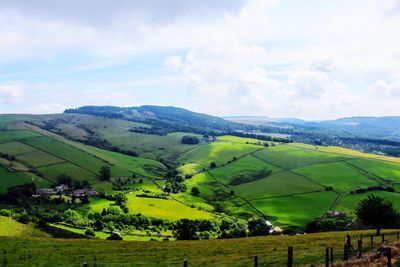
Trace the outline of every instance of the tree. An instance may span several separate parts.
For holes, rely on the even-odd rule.
[[[177,221],[175,228],[174,235],[176,239],[181,240],[194,240],[198,239],[196,233],[197,229],[197,225],[195,221],[187,219],[180,219],[182,220]]]
[[[70,176],[64,174],[60,174],[57,178],[58,184],[64,184],[70,186],[72,185],[72,180]]]
[[[253,236],[268,235],[270,230],[270,226],[267,223],[265,219],[255,219],[248,221],[248,226],[249,234]]]
[[[100,176],[101,180],[105,181],[109,181],[111,177],[111,173],[110,168],[109,166],[104,166],[100,168]]]
[[[191,194],[195,196],[198,196],[200,193],[200,191],[198,187],[193,187],[191,190]]]
[[[383,198],[374,195],[370,195],[365,199],[361,201],[355,211],[358,218],[363,224],[368,225],[372,225],[376,230],[376,234],[380,236],[380,230],[385,227],[391,227],[396,225],[399,214],[394,208],[392,203]]]
[[[216,168],[217,166],[218,165],[214,162],[211,162],[209,166],[211,167],[209,168]]]
[[[123,193],[121,192],[117,192],[114,196],[114,199],[117,205],[120,206],[126,203],[128,199],[127,200],[127,196]]]
[[[198,137],[194,136],[191,136],[187,135],[182,137],[181,142],[183,144],[198,144],[200,142]]]
[[[79,214],[74,210],[70,209],[69,209],[65,211],[63,215],[64,215],[64,218],[65,222],[70,223],[68,224],[73,224],[81,218]]]

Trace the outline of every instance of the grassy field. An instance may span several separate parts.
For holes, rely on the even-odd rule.
[[[186,163],[196,163],[204,167],[208,167],[211,162],[215,162],[219,166],[225,164],[229,161],[233,159],[233,156],[237,158],[244,155],[263,147],[247,144],[243,144],[236,142],[228,142],[222,141],[220,142],[215,142],[200,146],[189,151],[184,154],[179,158],[179,162]]]
[[[183,266],[183,260],[187,258],[189,266],[254,266],[253,256],[258,255],[260,266],[285,266],[287,258],[287,246],[294,246],[294,265],[316,265],[323,262],[326,247],[333,247],[335,253],[339,253],[343,248],[343,241],[347,233],[351,234],[354,242],[361,233],[365,236],[373,233],[373,231],[354,231],[352,232],[332,232],[292,236],[274,236],[228,239],[192,241],[155,242],[121,241],[110,241],[91,239],[60,239],[34,238],[0,237],[0,251],[7,250],[6,260],[14,266],[81,266],[85,262],[92,266]],[[394,240],[395,237],[386,235],[389,240]],[[376,242],[380,239],[376,238]]]
[[[328,186],[333,187],[333,189],[339,192],[344,193],[354,190],[359,187],[365,188],[371,186],[375,186],[379,184],[375,181],[370,179],[367,175],[362,173],[357,169],[350,165],[344,162],[336,162],[332,163],[319,164],[300,168],[293,170],[300,174],[310,178],[314,181],[324,186]]]
[[[354,215],[354,211],[357,206],[359,202],[368,197],[368,195],[372,195],[379,196],[391,201],[394,205],[394,207],[398,210],[400,210],[400,194],[395,192],[390,192],[374,191],[376,192],[372,192],[357,194],[348,194],[344,196],[338,205],[337,208],[338,211],[344,212],[351,215]]]
[[[270,163],[285,169],[289,169],[316,164],[332,162],[338,161],[350,158],[346,156],[320,152],[316,149],[312,151],[304,149],[299,149],[295,147],[288,145],[278,145],[261,150],[253,154],[253,155]]]
[[[23,172],[13,172],[9,171],[1,166],[0,167],[0,193],[6,192],[7,188],[21,184],[34,182],[37,187],[41,188],[49,186],[50,183],[42,178],[35,175],[31,173]]]
[[[16,221],[9,217],[0,216],[0,237],[25,237],[23,238],[32,237],[49,237],[51,236],[35,228],[30,224],[23,224]]]
[[[250,200],[260,198],[274,197],[295,194],[317,191],[323,190],[324,188],[317,184],[304,177],[291,172],[286,171],[282,171],[263,179],[233,187],[236,194],[246,198]]]
[[[141,213],[146,216],[166,219],[171,220],[177,220],[182,218],[197,219],[210,219],[215,216],[211,213],[188,206],[171,199],[150,198],[144,197],[137,197],[133,194],[128,195],[128,204],[129,212],[135,214]]]
[[[251,201],[255,206],[265,214],[273,216],[274,221],[280,225],[284,225],[303,226],[315,218],[319,217],[328,210],[338,195],[334,192],[318,192],[316,193],[308,193],[285,197],[278,197]]]

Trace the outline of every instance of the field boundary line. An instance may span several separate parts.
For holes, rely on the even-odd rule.
[[[301,195],[313,194],[315,193],[328,192],[324,190],[314,190],[316,191],[312,191],[297,193],[289,194],[285,195],[273,196],[268,197],[256,198],[249,199],[249,201],[254,201],[268,199],[283,198],[287,197],[291,197]]]

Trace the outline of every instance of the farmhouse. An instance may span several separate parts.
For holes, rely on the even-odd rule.
[[[36,190],[36,194],[32,196],[34,196],[34,197],[46,195],[50,195],[58,193],[53,189],[51,188],[44,188],[42,189],[38,189]]]
[[[77,198],[85,196],[85,195],[91,197],[99,196],[99,194],[95,189],[91,188],[85,188],[83,189],[77,189],[73,190],[72,196],[76,197]]]

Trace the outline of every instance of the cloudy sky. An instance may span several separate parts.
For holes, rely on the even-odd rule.
[[[150,0],[142,1],[120,0],[0,0],[0,113],[49,113],[62,112],[65,108],[86,105],[108,105],[131,106],[149,104],[178,106],[201,112],[219,115],[261,115],[275,117],[298,117],[306,119],[328,119],[346,116],[362,116],[400,115],[400,0],[210,0],[193,1],[179,0]]]

